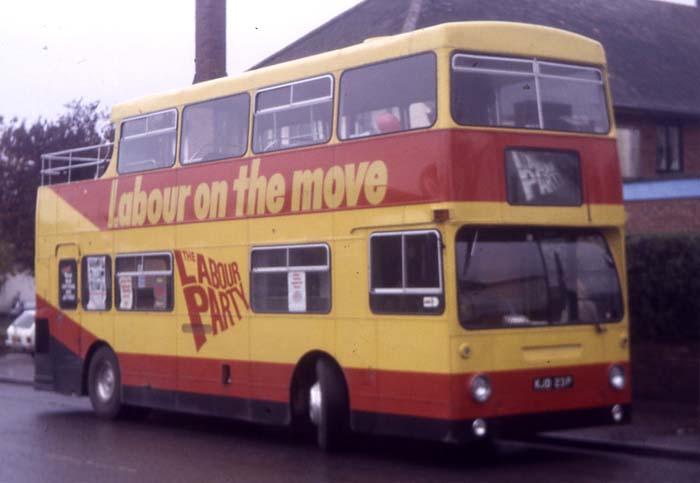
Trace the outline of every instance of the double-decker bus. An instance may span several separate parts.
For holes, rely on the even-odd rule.
[[[496,436],[628,421],[631,395],[621,186],[604,51],[599,42],[561,30],[514,23],[470,22],[446,24],[390,37],[117,105],[111,112],[116,131],[113,151],[101,161],[78,151],[45,155],[36,217],[36,388],[89,396],[97,416],[113,419],[131,407],[147,407],[314,428],[322,448],[338,446],[348,431],[400,435],[450,442],[477,440]]]

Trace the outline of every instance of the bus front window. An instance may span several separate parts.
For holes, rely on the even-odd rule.
[[[460,125],[506,127],[601,134],[608,133],[610,126],[602,71],[596,68],[524,59],[495,57],[465,54],[455,54],[452,59],[451,108],[454,120]]]
[[[492,228],[472,229],[464,227],[458,232],[456,244],[459,320],[465,328],[494,328],[558,324],[587,323],[595,324],[617,321],[622,318],[622,296],[615,266],[604,239],[600,233],[584,230],[561,230],[518,228]]]

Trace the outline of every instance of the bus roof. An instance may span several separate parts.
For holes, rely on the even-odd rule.
[[[114,105],[111,117],[113,122],[155,111],[291,81],[386,59],[430,50],[457,49],[478,53],[530,57],[604,66],[606,62],[602,45],[595,40],[567,31],[541,26],[509,22],[480,21],[447,23],[398,35],[369,39],[360,44],[231,76],[204,82],[169,92],[140,98]]]

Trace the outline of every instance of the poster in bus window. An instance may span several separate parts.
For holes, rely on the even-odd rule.
[[[106,257],[102,256],[100,257],[87,257],[87,273],[88,295],[87,310],[106,310],[106,273],[105,269],[106,263]]]
[[[60,298],[59,302],[61,308],[77,308],[77,263],[73,260],[64,260],[59,263],[59,294]]]
[[[156,277],[155,282],[153,286],[154,304],[154,308],[158,310],[163,310],[167,308],[167,286],[166,282],[165,277]]]
[[[289,312],[306,312],[306,273],[302,271],[292,271],[288,273],[288,308]]]
[[[120,301],[120,309],[125,310],[131,310],[133,307],[133,294],[132,277],[127,275],[128,276],[120,276],[119,279]]]

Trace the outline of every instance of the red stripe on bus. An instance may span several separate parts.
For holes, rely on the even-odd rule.
[[[119,176],[111,179],[85,181],[51,186],[55,193],[101,230],[144,226],[283,215],[446,201],[503,202],[507,201],[505,181],[505,150],[509,148],[535,148],[577,151],[580,155],[585,202],[593,204],[622,204],[621,181],[614,139],[531,133],[461,130],[436,130],[392,135],[331,145],[282,152],[251,158],[220,161]],[[301,189],[302,183],[294,183],[295,175],[301,180],[304,174],[322,180],[318,191]],[[305,190],[310,197],[305,203]]]
[[[457,420],[586,408],[625,404],[631,401],[630,383],[624,391],[613,390],[608,383],[609,362],[577,366],[501,371],[488,373],[493,389],[493,396],[485,405],[472,401],[469,386],[472,374],[441,374],[349,368],[343,368],[350,391],[352,410],[449,420]],[[129,386],[146,386],[156,389],[288,403],[294,364],[125,353],[117,353],[122,375],[122,384]],[[39,297],[37,317],[49,318],[51,334],[72,351],[84,359],[88,349],[97,339],[73,320],[52,307]],[[534,391],[534,378],[569,376],[573,377],[573,386],[569,389]],[[223,365],[228,365],[231,372],[231,384],[223,384]],[[629,375],[629,364],[623,364]]]

